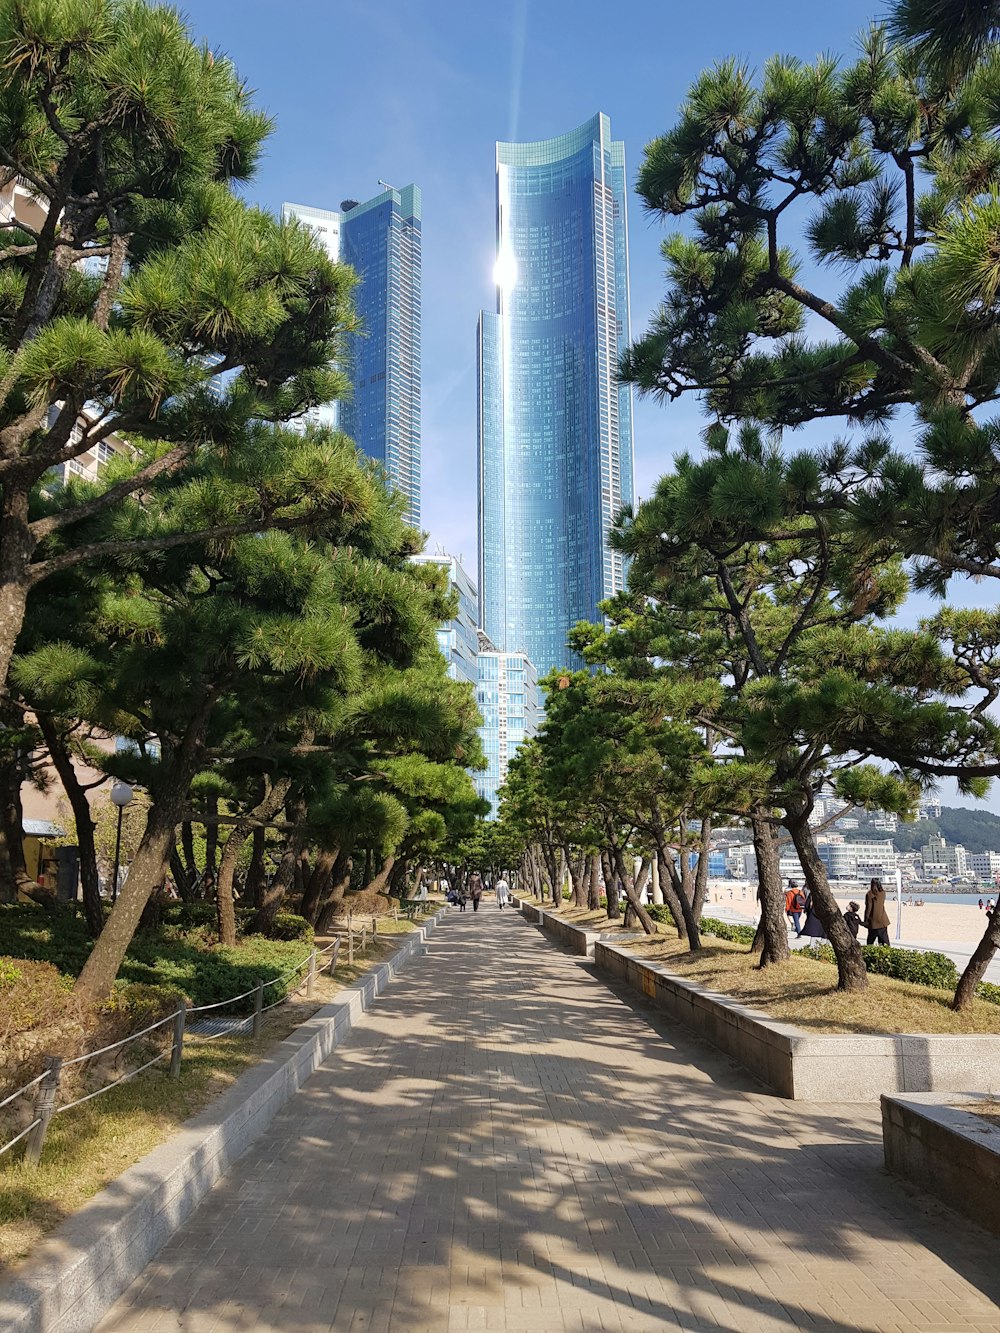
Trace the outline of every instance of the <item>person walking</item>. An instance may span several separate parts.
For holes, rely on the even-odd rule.
[[[801,915],[805,908],[805,897],[796,880],[789,880],[785,896],[786,914],[797,936],[801,935]]]
[[[479,906],[483,893],[483,883],[481,875],[477,872],[473,872],[469,878],[469,891],[474,912],[478,912]]]
[[[804,908],[805,912],[805,919],[800,934],[801,936],[816,939],[826,939],[825,930],[814,910],[812,892],[806,895]]]
[[[853,937],[857,940],[862,922],[861,916],[859,914],[859,903],[852,901],[848,905],[848,910],[844,915],[844,919]]]
[[[890,921],[885,904],[885,891],[879,878],[872,878],[865,900],[863,923],[868,930],[867,945],[878,944],[888,946],[890,943],[888,931]]]
[[[505,878],[502,876],[497,880],[496,887],[496,894],[498,906],[501,911],[508,904],[509,898],[509,887]]]
[[[980,911],[984,911],[984,900],[980,897],[978,901],[978,907]]]

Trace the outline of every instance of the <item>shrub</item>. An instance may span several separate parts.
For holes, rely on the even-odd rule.
[[[674,918],[668,906],[664,904],[647,904],[646,909],[653,920],[659,923],[674,925]]]
[[[942,989],[954,989],[958,981],[958,973],[954,962],[945,955],[933,951],[924,953],[882,945],[865,945],[861,949],[867,971],[872,974],[882,975],[906,982]],[[836,957],[830,944],[822,941],[800,952],[803,957],[836,964]]]
[[[304,917],[290,912],[279,912],[276,917],[269,938],[282,941],[301,941],[312,947],[314,936],[313,928]]]
[[[976,994],[978,998],[993,1004],[1000,1005],[1000,985],[984,982],[979,984]]]
[[[728,923],[714,918],[704,917],[700,924],[701,932],[724,940],[749,945],[753,943],[756,933],[754,926]]]
[[[93,942],[87,931],[85,922],[69,908],[61,905],[46,910],[33,903],[17,903],[0,906],[0,937],[6,954],[15,959],[26,959],[53,964],[58,971],[74,975],[78,974],[90,953]]]

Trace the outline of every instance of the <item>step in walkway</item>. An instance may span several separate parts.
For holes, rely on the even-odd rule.
[[[408,966],[356,1029],[104,1320],[101,1333],[227,1333],[232,1330],[359,1333],[471,1330],[723,1330],[727,1333],[995,1333],[1000,1324],[999,1242],[884,1174],[876,1108],[782,1103],[717,1054],[662,1021],[631,996],[609,990],[584,961],[557,949],[517,915],[486,904],[478,914],[450,912],[421,958]]]

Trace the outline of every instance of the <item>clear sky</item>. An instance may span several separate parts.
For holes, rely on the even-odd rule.
[[[819,52],[851,57],[859,31],[883,10],[883,0],[848,0],[817,6],[796,0],[769,0],[765,3],[632,0],[627,5],[583,0],[509,0],[497,5],[465,0],[189,0],[182,7],[197,35],[229,55],[277,125],[249,195],[275,212],[286,201],[336,209],[344,198],[366,199],[379,191],[379,178],[398,187],[414,181],[423,192],[423,322],[422,521],[432,551],[440,543],[476,576],[476,417],[475,324],[480,308],[494,309],[495,140],[541,139],[565,132],[602,110],[611,117],[613,136],[625,140],[628,175],[633,182],[647,141],[670,128],[689,85],[703,68],[730,54],[757,66],[776,51],[812,60]],[[636,494],[646,495],[676,452],[695,447],[703,420],[693,399],[669,405],[637,401],[635,420]],[[662,294],[661,221],[646,216],[633,196],[629,211],[632,332],[639,335]],[[980,591],[956,587],[954,600],[976,604]],[[801,439],[827,439],[828,426]]]

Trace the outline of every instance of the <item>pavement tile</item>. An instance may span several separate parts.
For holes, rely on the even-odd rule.
[[[997,1241],[883,1173],[877,1106],[786,1103],[765,1093],[725,1058],[660,1018],[637,998],[603,983],[583,960],[557,949],[516,914],[487,909],[474,916],[452,914],[336,1051],[98,1326],[102,1333],[378,1333],[540,1333],[679,1330],[689,1333],[995,1333],[1000,1324],[1000,1272],[993,1262]]]

